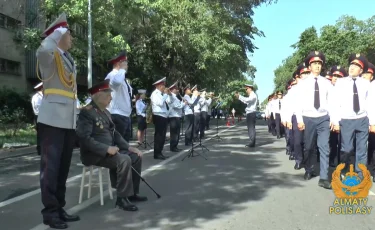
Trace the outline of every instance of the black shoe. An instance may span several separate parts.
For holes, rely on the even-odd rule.
[[[58,218],[53,218],[49,220],[43,220],[43,222],[45,225],[49,225],[50,228],[59,229],[64,229],[68,228],[68,225],[62,220]]]
[[[330,182],[327,180],[320,179],[318,183],[319,186],[324,188],[327,189],[332,189],[332,187],[331,182]]]
[[[309,180],[316,176],[314,173],[305,172],[304,178],[305,180]]]
[[[245,145],[245,147],[252,148],[256,147],[254,146],[256,145],[247,144],[249,145]]]
[[[154,159],[160,160],[164,160],[170,157],[166,156],[162,155],[164,154],[157,154],[159,155],[154,155]]]
[[[331,183],[327,180],[320,179],[318,183],[319,186],[327,189],[332,189]]]
[[[71,215],[67,214],[65,210],[63,209],[62,208],[59,214],[60,219],[66,222],[73,222],[81,220],[79,219],[81,218],[77,215]]]
[[[175,149],[172,149],[169,151],[174,152],[180,152],[181,150],[177,148],[173,148]]]
[[[300,170],[302,168],[302,164],[300,163],[296,163],[294,167],[295,170]]]
[[[128,211],[137,211],[138,209],[137,207],[128,200],[128,198],[122,198],[118,197],[116,202],[115,207],[118,207],[123,210]]]
[[[135,195],[128,197],[128,200],[132,202],[143,202],[148,200],[148,198],[144,196],[140,196],[136,194]]]
[[[289,155],[289,160],[295,160],[294,156],[293,155]]]

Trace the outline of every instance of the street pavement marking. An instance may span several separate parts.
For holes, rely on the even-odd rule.
[[[100,194],[99,194],[95,196],[82,202],[82,203],[77,205],[73,207],[67,211],[69,214],[74,214],[82,210],[99,201],[100,199]],[[186,149],[176,155],[173,156],[165,160],[164,160],[157,164],[150,167],[142,172],[142,176],[144,177],[149,173],[156,170],[166,164],[187,153],[190,149]],[[42,223],[31,229],[32,230],[45,230],[49,229],[49,226]],[[242,121],[233,126],[229,127],[223,131],[219,132],[219,134],[228,130],[243,122],[244,121]],[[109,195],[109,190],[104,191],[104,198],[105,198]],[[202,143],[206,142],[214,138],[212,137],[211,137],[204,140],[202,140]],[[195,146],[199,144],[194,145]]]
[[[16,197],[0,202],[0,208],[1,208],[10,204],[17,202],[35,195],[39,194],[42,191],[39,189],[37,189],[32,191]],[[67,179],[69,180],[65,183],[69,183],[73,181],[77,180],[82,177],[82,174],[80,174]],[[151,150],[144,151],[143,154],[149,153],[153,151],[153,149],[149,149]],[[93,169],[93,173],[94,173],[99,169],[95,169],[94,171]],[[89,172],[86,172],[85,176],[89,175]],[[171,144],[167,143],[169,144],[165,144],[164,146],[168,146]],[[171,158],[170,158],[165,162],[169,162]],[[226,131],[227,129],[220,132],[219,133]],[[219,126],[219,128],[222,127],[226,127],[224,126]],[[206,139],[208,140],[212,139],[210,138],[211,139]],[[213,130],[212,128],[211,130]],[[202,142],[204,142],[203,140]]]

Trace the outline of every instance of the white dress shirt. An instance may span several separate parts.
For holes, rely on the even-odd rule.
[[[257,108],[256,109],[257,103],[257,95],[253,92],[252,91],[248,97],[245,97],[241,95],[239,95],[239,100],[245,104],[247,104],[246,109],[245,108],[246,114],[247,114],[251,113],[256,112]]]
[[[182,110],[185,104],[176,97],[176,94],[172,93],[172,96],[167,98],[166,101],[169,107],[169,112],[168,116],[171,117],[182,117]],[[174,99],[173,100],[173,101],[170,100]]]
[[[118,70],[114,69],[109,73],[105,79],[109,79],[110,81],[110,86],[113,91],[112,90],[111,96],[112,94],[112,99],[110,104],[108,108],[111,114],[116,114],[124,116],[129,117],[132,111],[131,98],[128,94],[132,95],[132,91],[130,86],[127,82],[125,78],[125,70],[123,69]],[[130,92],[129,93],[128,86],[130,90]]]
[[[288,93],[283,97],[282,102],[282,106],[280,112],[281,122],[290,122],[291,120],[290,118],[288,109],[289,105],[289,99],[290,95],[288,90]]]
[[[205,101],[202,106],[201,108],[201,112],[208,112],[209,106],[211,105],[212,99],[210,98],[206,100]]]
[[[303,116],[316,118],[324,116],[329,114],[330,105],[329,104],[329,94],[332,90],[332,86],[331,82],[324,77],[320,76],[317,77],[317,80],[319,88],[319,92],[320,106],[318,110],[314,106],[315,84],[316,81],[314,76],[311,74],[307,77],[299,81],[296,93],[298,95],[296,98],[295,112],[297,121],[299,123],[303,123]]]
[[[201,97],[198,100],[197,104],[195,105],[193,109],[194,109],[194,113],[199,113],[201,112],[201,108],[204,103],[205,103],[205,99]],[[193,103],[194,103],[198,96],[193,95],[191,99],[192,99]]]
[[[282,109],[283,99],[276,98],[278,99],[274,99],[273,102],[272,100],[273,106],[272,106],[274,114],[278,113],[279,115],[280,113],[280,105],[281,103],[281,107]]]
[[[142,101],[144,100],[140,99],[136,101],[136,114],[141,116],[146,117],[146,113],[147,105]]]
[[[184,114],[187,115],[193,114],[193,112],[191,108],[190,107],[194,102],[189,95],[185,94],[183,98],[188,102],[188,105],[185,105],[183,109],[184,109]]]
[[[369,122],[370,125],[375,125],[375,105],[374,107],[375,99],[375,81],[372,81],[370,84],[368,92],[367,105],[368,114]]]
[[[37,116],[39,113],[39,108],[42,102],[43,97],[43,93],[42,92],[38,92],[32,96],[32,100],[31,101],[33,110],[35,115]]]
[[[353,109],[353,88],[354,82],[353,78],[349,76],[350,77],[341,78],[337,79],[335,86],[333,87],[333,91],[330,97],[330,103],[332,107],[331,116],[331,122],[335,125],[339,125],[339,121],[342,119],[355,119],[362,118],[367,116],[367,99],[370,82],[358,76],[355,81],[357,89],[360,109],[358,113],[355,113]]]
[[[168,117],[168,110],[166,106],[166,102],[167,98],[171,98],[169,99],[172,103],[174,99],[170,95],[166,94],[162,95],[164,94],[158,89],[156,89],[152,92],[151,97],[152,111],[154,115],[160,116],[166,118]]]

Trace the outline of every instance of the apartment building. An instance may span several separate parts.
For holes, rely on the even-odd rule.
[[[6,86],[15,89],[20,92],[27,92],[32,93],[34,85],[40,82],[36,73],[36,63],[35,50],[26,50],[20,42],[23,33],[23,29],[27,27],[34,28],[44,29],[46,25],[44,18],[40,14],[40,0],[0,0],[0,87]],[[78,68],[77,84],[79,92],[85,92],[87,88],[87,68],[83,66]],[[74,35],[84,39],[87,38],[87,30],[85,25],[77,24],[70,24],[74,32]],[[93,78],[93,84],[101,80],[105,75],[101,69],[93,63],[93,76],[104,76],[101,78]]]

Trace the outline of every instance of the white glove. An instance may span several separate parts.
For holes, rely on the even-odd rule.
[[[51,33],[48,37],[52,39],[57,43],[59,42],[62,36],[63,35],[69,30],[66,28],[61,27],[56,29],[55,30],[52,34]],[[58,31],[57,33],[55,32]]]
[[[59,31],[62,35],[66,33],[68,30],[67,28],[61,27],[56,29],[55,30],[55,31]]]

